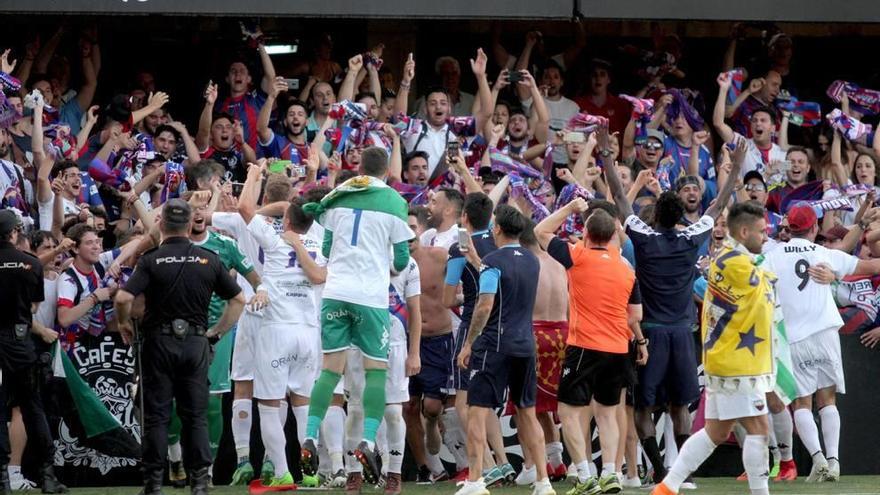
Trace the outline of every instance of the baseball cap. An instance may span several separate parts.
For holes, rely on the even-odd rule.
[[[178,198],[175,198],[168,201],[165,205],[162,212],[162,216],[166,224],[171,224],[179,226],[187,224],[192,219],[192,209],[186,201]]]
[[[13,210],[5,209],[0,211],[0,236],[4,236],[8,235],[17,227],[21,224],[19,217]]]
[[[811,206],[804,204],[798,204],[790,209],[787,215],[790,228],[793,233],[803,233],[809,231],[817,222],[817,217],[815,212]]]
[[[665,143],[665,140],[666,136],[660,131],[656,129],[648,129],[647,132],[647,138],[652,138],[656,139],[661,143]]]
[[[699,179],[695,176],[691,175],[681,175],[676,179],[675,186],[675,191],[678,192],[684,187],[688,185],[694,185],[700,188],[700,183]]]
[[[743,183],[747,183],[753,179],[757,179],[766,187],[766,183],[762,174],[756,170],[752,170],[745,174],[743,179]]]

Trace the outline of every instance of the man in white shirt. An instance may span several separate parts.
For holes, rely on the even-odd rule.
[[[260,209],[248,225],[248,230],[264,252],[263,281],[268,291],[270,303],[265,310],[261,326],[254,339],[254,354],[257,358],[254,376],[254,397],[258,398],[262,438],[276,471],[268,486],[284,486],[294,484],[287,466],[283,422],[279,414],[287,415],[284,399],[289,394],[300,443],[304,442],[309,398],[319,370],[321,358],[317,343],[320,333],[317,316],[318,299],[314,285],[323,284],[327,276],[326,262],[321,255],[319,242],[304,235],[314,219],[302,212],[302,200],[297,198],[290,203],[283,217],[284,234],[279,234],[273,225],[274,218],[264,215],[277,208],[273,205]]]
[[[567,98],[562,95],[562,88],[564,84],[564,78],[562,70],[558,65],[552,64],[543,69],[541,77],[541,87],[546,88],[547,94],[543,99],[550,115],[549,127],[551,134],[564,129],[570,119],[581,110],[576,102]],[[523,108],[529,113],[534,102],[527,88],[522,85],[516,85]],[[553,149],[553,159],[555,163],[564,163],[568,162],[565,147],[558,146]]]
[[[428,223],[429,229],[422,233],[420,237],[420,245],[430,247],[438,247],[448,250],[450,246],[458,241],[458,228],[457,221],[461,216],[464,200],[463,195],[455,189],[443,188],[432,194],[428,205]]]
[[[346,350],[353,345],[362,352],[364,363],[364,436],[354,453],[364,468],[364,479],[371,485],[379,481],[381,461],[375,447],[376,433],[384,415],[385,401],[385,387],[390,336],[390,319],[388,311],[388,290],[391,272],[401,272],[409,262],[408,241],[414,237],[407,223],[407,203],[384,182],[388,169],[388,154],[383,148],[369,147],[363,153],[359,169],[362,174],[340,185],[320,202],[306,205],[305,211],[314,214],[325,230],[322,252],[329,260],[321,310],[321,338],[324,355],[323,368],[315,384],[310,400],[306,437],[301,449],[301,464],[305,475],[314,476],[318,469],[317,438],[319,429],[346,364]],[[393,259],[389,259],[389,252],[394,252]]]
[[[752,138],[747,140],[747,149],[741,172],[741,177],[753,170],[763,174],[766,167],[774,162],[783,162],[786,158],[786,150],[772,141],[775,125],[776,114],[767,107],[761,107],[754,110],[749,118],[751,128]],[[731,80],[727,73],[722,73],[718,76],[719,94],[713,112],[713,124],[725,144],[734,144],[741,135],[735,132],[724,120],[725,114],[726,96],[731,84]]]
[[[808,482],[838,481],[840,472],[838,453],[840,418],[836,405],[836,393],[846,393],[838,331],[843,323],[833,298],[831,286],[820,284],[810,279],[809,269],[823,263],[828,265],[839,278],[848,275],[880,275],[880,260],[862,260],[841,251],[827,249],[814,243],[818,230],[816,214],[809,205],[797,205],[790,210],[787,217],[792,239],[766,254],[766,267],[777,275],[778,281],[776,285],[784,316],[787,336],[789,341],[798,397],[793,404],[795,424],[802,442],[812,456],[813,464]],[[818,430],[812,414],[812,398],[815,394],[821,422],[825,449],[824,455],[820,445]]]

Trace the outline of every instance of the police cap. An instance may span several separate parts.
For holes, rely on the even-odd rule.
[[[162,216],[166,224],[170,226],[184,226],[192,219],[192,212],[191,208],[187,202],[179,198],[175,198],[168,201],[163,208]]]

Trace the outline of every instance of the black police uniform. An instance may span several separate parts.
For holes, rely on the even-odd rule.
[[[53,473],[54,448],[44,409],[40,390],[41,378],[33,341],[30,334],[32,322],[32,304],[42,302],[44,298],[43,268],[36,257],[20,251],[9,241],[0,241],[0,338],[0,367],[2,374],[0,381],[0,407],[3,411],[0,426],[0,489],[9,494],[9,481],[7,471],[10,449],[7,425],[7,406],[10,396],[20,408],[28,439],[28,446],[36,451],[41,464],[42,486],[44,492],[55,493],[66,492],[66,488],[58,482]]]
[[[167,448],[167,433],[173,398],[182,423],[183,462],[191,474],[195,491],[198,485],[207,483],[207,470],[212,461],[207,430],[206,412],[208,400],[209,341],[204,335],[207,329],[207,311],[212,292],[226,300],[235,297],[241,290],[214,253],[194,245],[185,237],[171,237],[158,248],[144,254],[124,290],[135,296],[143,293],[145,297],[145,314],[142,326],[145,336],[142,353],[144,406],[143,465],[146,484],[157,490],[161,485]]]

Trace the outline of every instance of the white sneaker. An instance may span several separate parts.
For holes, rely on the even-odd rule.
[[[515,484],[518,486],[529,486],[533,484],[537,481],[537,475],[536,466],[533,465],[529,468],[523,468],[520,472],[515,479]]]
[[[486,487],[484,480],[481,478],[473,482],[467,480],[457,483],[460,488],[456,491],[455,495],[490,495],[489,491]]]
[[[825,476],[823,481],[831,482],[835,482],[839,481],[840,477],[840,468],[839,461],[833,458],[828,460],[827,474]]]
[[[17,472],[12,474],[9,476],[10,486],[12,490],[19,491],[25,491],[30,490],[36,488],[36,483],[26,479],[21,472]]]
[[[546,479],[536,482],[531,495],[556,495],[556,493],[548,479],[544,478]]]
[[[806,480],[809,483],[816,483],[825,481],[829,471],[829,463],[822,454],[817,454],[817,458],[814,458],[810,474]]]
[[[638,476],[630,478],[626,477],[625,476],[620,485],[624,488],[641,488],[641,481]]]
[[[574,477],[576,483],[576,480],[578,475],[576,466],[572,463],[573,464],[569,464],[567,472],[567,479],[571,481]]]

